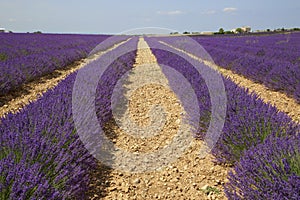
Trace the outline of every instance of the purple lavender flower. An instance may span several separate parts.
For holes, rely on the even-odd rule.
[[[226,194],[229,199],[279,199],[277,200],[286,199],[300,199],[300,170],[299,166],[300,160],[300,134],[294,133],[297,135],[292,136],[275,138],[277,137],[270,137],[263,143],[249,149],[235,166],[233,171],[229,172],[229,183],[226,184],[225,189]]]
[[[36,34],[26,34],[17,33],[13,34],[0,34],[0,95],[4,95],[8,92],[18,87],[24,83],[33,80],[33,79],[52,72],[57,69],[61,69],[71,64],[75,61],[87,56],[90,51],[98,44],[108,38],[108,35],[82,35]]]
[[[262,35],[246,35],[241,37],[229,36],[212,36],[208,37],[202,36],[192,36],[190,37],[200,44],[209,54],[217,65],[227,69],[230,69],[234,72],[244,76],[256,82],[261,83],[274,90],[279,90],[284,92],[290,96],[297,98],[298,93],[294,94],[295,91],[300,79],[299,75],[300,65],[300,32],[295,32],[288,35],[284,34]],[[204,55],[184,44],[180,44],[180,48],[181,48],[195,55],[204,59],[207,59]],[[177,37],[170,37],[161,39],[176,46]]]
[[[73,119],[72,106],[72,90],[76,77],[77,71],[58,84],[55,88],[44,93],[41,98],[25,107],[23,110],[16,114],[9,114],[4,118],[1,119],[0,130],[0,197],[4,199],[85,199],[85,193],[88,189],[90,179],[89,174],[96,166],[97,161],[87,150],[77,134]],[[105,78],[113,83],[132,66],[135,58],[135,51],[122,56],[110,66]],[[111,107],[106,101],[101,99],[101,95],[108,96],[112,94],[113,87],[103,87],[100,82],[97,91],[99,96],[100,104],[96,104],[96,113],[98,113],[100,124],[104,124],[104,120],[109,120],[105,111],[110,111]],[[136,46],[138,39],[134,39],[130,44]],[[118,48],[112,51],[118,55]]]
[[[223,131],[218,140],[215,147],[212,151],[218,162],[235,164],[243,154],[243,152],[251,147],[263,142],[269,135],[281,136],[293,134],[295,130],[299,129],[299,125],[295,123],[284,113],[277,110],[274,106],[265,103],[255,94],[249,94],[248,91],[238,86],[227,78],[223,78],[224,83],[227,95],[227,112]],[[191,84],[198,98],[198,104],[200,111],[200,124],[192,123],[197,120],[190,119],[190,123],[194,128],[194,133],[197,138],[204,139],[208,127],[211,119],[211,106],[209,93],[205,81],[192,65],[181,57],[170,52],[159,49],[152,49],[153,52],[159,63],[172,67],[184,76]],[[147,41],[150,45],[156,43],[157,45],[157,38],[148,38]],[[175,42],[176,38],[170,38],[167,40],[171,43],[171,39]],[[170,82],[171,87],[178,87]]]

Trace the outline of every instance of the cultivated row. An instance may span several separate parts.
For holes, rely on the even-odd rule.
[[[0,195],[1,199],[75,199],[73,198],[83,199],[88,188],[89,182],[89,173],[96,165],[96,160],[87,150],[79,137],[73,120],[72,103],[72,91],[78,73],[77,72],[70,75],[52,90],[48,91],[38,100],[30,104],[20,112],[16,114],[8,114],[5,118],[1,118],[0,129]],[[107,100],[111,96],[113,87],[117,80],[133,66],[135,56],[135,52],[129,52],[113,62],[103,76],[97,88],[96,97],[96,109],[89,112],[96,112],[100,120],[107,120],[111,111],[111,107]],[[117,55],[130,45],[136,47],[138,39],[134,38],[129,42],[106,54],[107,58]],[[95,66],[101,69],[101,65],[96,60],[85,67],[87,68]]]
[[[299,183],[300,177],[299,164],[300,154],[299,125],[295,123],[284,113],[280,112],[273,106],[265,103],[254,94],[249,94],[246,90],[239,87],[229,79],[222,77],[225,88],[227,98],[226,109],[226,115],[223,130],[219,138],[216,137],[217,142],[212,152],[216,157],[218,162],[232,164],[235,168],[229,175],[230,182],[225,186],[225,192],[230,199],[296,199],[300,197]],[[183,53],[158,43],[155,38],[148,38],[147,41],[158,60],[159,64],[168,66],[180,72],[191,84],[198,98],[198,102],[200,113],[200,124],[191,123],[195,128],[195,137],[205,139],[210,122],[212,117],[211,92],[220,92],[211,90],[207,87],[207,81],[188,60],[188,56]],[[181,86],[172,84],[172,78],[166,73],[172,88],[177,88]],[[214,70],[207,66],[203,65],[201,66],[207,70]]]

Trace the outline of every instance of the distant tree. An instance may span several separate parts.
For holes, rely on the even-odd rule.
[[[272,31],[268,28],[267,31],[268,32]]]
[[[300,28],[293,28],[294,31],[299,31],[300,29]]]
[[[219,34],[224,34],[224,29],[222,28],[219,29]]]
[[[241,33],[244,31],[240,28],[238,28],[237,27],[236,32]]]
[[[223,33],[228,34],[234,34],[234,32],[230,31],[226,31]]]
[[[36,34],[42,34],[42,32],[40,31],[36,31],[32,33]]]
[[[184,34],[190,34],[190,32],[186,31],[184,32],[182,33]]]
[[[282,29],[281,27],[281,31],[285,31],[285,30],[284,26]]]

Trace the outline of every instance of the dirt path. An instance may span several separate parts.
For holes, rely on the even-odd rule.
[[[25,84],[16,91],[10,93],[4,96],[0,97],[0,102],[4,104],[0,109],[0,117],[5,116],[8,112],[16,113],[31,102],[37,100],[44,93],[48,90],[55,87],[58,83],[66,78],[70,74],[78,70],[86,65],[91,62],[95,60],[104,54],[114,49],[128,41],[128,40],[116,44],[105,51],[101,51],[87,58],[77,61],[73,64],[65,68],[66,69],[57,70],[47,75]]]
[[[199,150],[203,142],[192,138],[191,146],[174,162],[166,165],[155,171],[146,171],[142,173],[134,173],[126,172],[114,169],[110,169],[99,163],[99,169],[93,173],[93,180],[90,186],[89,199],[159,199],[225,199],[223,191],[223,185],[226,180],[226,176],[229,169],[223,166],[216,165],[212,162],[213,156],[209,155],[202,159],[199,158]],[[153,105],[161,105],[165,111],[166,120],[163,127],[157,136],[151,137],[135,137],[127,133],[133,130],[130,126],[126,126],[126,118],[121,119],[125,124],[125,128],[121,128],[112,121],[106,125],[106,132],[116,136],[112,139],[115,145],[130,152],[139,154],[148,153],[158,150],[169,144],[179,130],[189,133],[190,126],[183,122],[182,117],[185,112],[176,96],[168,86],[168,82],[149,47],[142,37],[139,39],[138,48],[135,66],[128,78],[128,83],[126,86],[129,92],[124,95],[129,99],[129,104],[128,108],[129,118],[141,127],[147,128],[151,123],[151,121],[159,118],[158,114],[154,113],[149,117],[149,112]],[[140,86],[140,82],[146,82],[147,84]]]
[[[222,68],[213,63],[209,61],[204,60],[192,54],[177,48],[173,46],[161,41],[161,43],[166,45],[177,50],[186,54],[192,58],[198,60],[206,65],[218,70],[223,76],[228,77],[234,82],[241,87],[249,89],[250,94],[251,93],[253,92],[259,95],[259,96],[264,102],[269,103],[277,107],[280,111],[284,112],[290,116],[293,120],[300,123],[300,104],[297,103],[294,99],[289,97],[285,94],[281,92],[273,91],[269,89],[263,85],[258,83],[254,83],[254,82],[242,76],[232,72],[232,71]]]

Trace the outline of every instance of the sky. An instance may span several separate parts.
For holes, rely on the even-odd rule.
[[[43,0],[0,0],[0,27],[15,32],[27,32],[40,31],[50,33],[72,33],[111,34],[128,33],[128,30],[136,29],[140,29],[144,27],[160,27],[163,32],[177,31],[180,32],[187,31],[191,32],[214,31],[218,31],[221,27],[226,30],[230,30],[242,26],[249,26],[254,30],[272,29],[286,27],[284,28],[300,27],[300,0],[206,0],[115,0]]]

